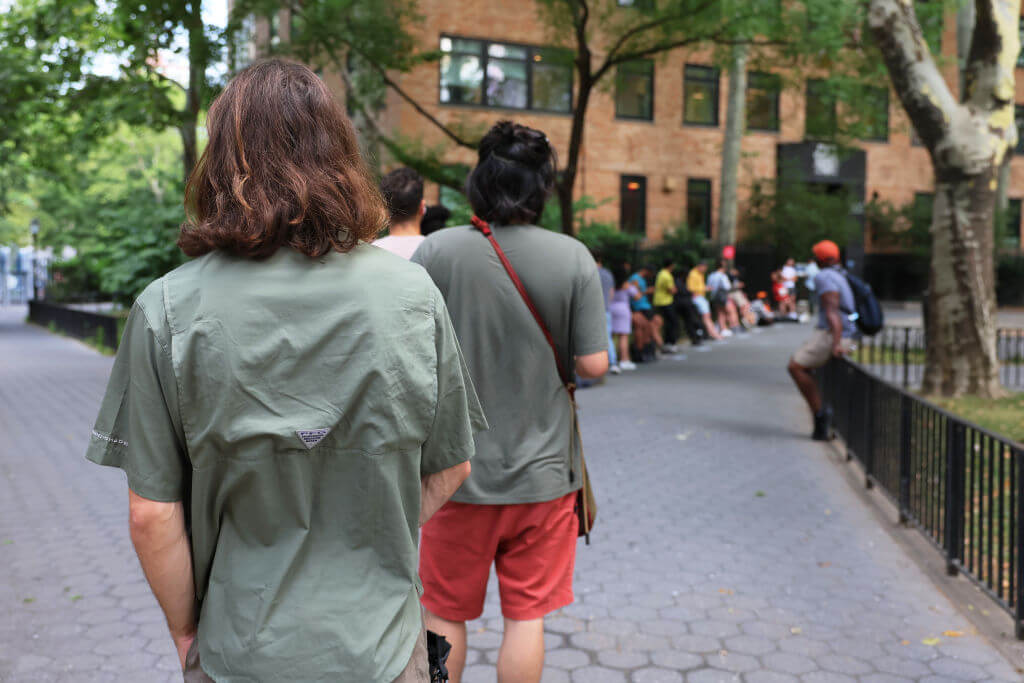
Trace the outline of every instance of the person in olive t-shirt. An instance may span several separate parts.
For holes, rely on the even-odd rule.
[[[416,569],[418,529],[468,475],[474,432],[486,427],[443,300],[423,269],[365,243],[382,225],[383,207],[364,168],[352,125],[321,81],[305,66],[274,60],[254,64],[235,77],[209,109],[209,144],[188,185],[188,216],[179,243],[191,261],[147,286],[131,310],[88,452],[90,461],[123,469],[129,485],[131,536],[144,571],[164,612],[188,682],[310,680],[430,683]]]
[[[411,259],[423,265],[443,294],[491,428],[477,435],[473,472],[447,505],[423,528],[420,565],[428,627],[454,643],[449,665],[453,683],[460,681],[466,654],[466,623],[482,613],[490,566],[496,564],[505,621],[503,642],[497,663],[499,681],[539,682],[543,663],[543,617],[573,601],[572,580],[578,525],[573,505],[581,482],[578,447],[571,449],[572,409],[551,348],[485,235],[468,226],[449,228],[430,235]],[[544,133],[505,121],[496,125],[480,142],[479,161],[468,182],[468,197],[476,215],[495,227],[493,233],[553,337],[563,367],[583,377],[598,377],[608,370],[606,322],[603,293],[595,262],[582,242],[535,226],[555,178],[553,152]]]

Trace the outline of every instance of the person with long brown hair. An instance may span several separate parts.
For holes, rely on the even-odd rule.
[[[212,105],[208,117],[209,142],[186,187],[187,216],[178,244],[194,260],[158,279],[141,294],[131,311],[88,452],[89,460],[123,469],[128,477],[131,536],[144,572],[163,609],[187,680],[317,680],[427,683],[429,679],[417,574],[417,527],[429,519],[469,474],[474,432],[486,426],[441,295],[422,269],[367,243],[385,222],[384,206],[359,154],[354,128],[322,81],[303,65],[270,59],[239,72]]]

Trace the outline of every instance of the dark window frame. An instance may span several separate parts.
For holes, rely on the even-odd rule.
[[[1021,50],[1018,54],[1016,61],[1016,68],[1024,68],[1024,41],[1021,45]],[[1018,30],[1019,36],[1023,42],[1024,40],[1024,16],[1020,16],[1018,23]]]
[[[711,178],[687,178],[686,192],[687,196],[686,213],[688,230],[692,233],[697,232],[702,235],[705,239],[712,239],[713,223],[713,183]],[[706,219],[704,225],[698,227],[690,224],[689,219],[691,207],[691,202],[694,197],[698,197],[702,199],[706,200]],[[694,186],[698,184],[706,185],[706,189],[694,190]]]
[[[870,142],[879,142],[888,143],[890,135],[890,109],[891,105],[889,89],[885,86],[869,87],[869,92],[875,92],[883,97],[885,106],[884,113],[884,124],[885,130],[884,135],[878,137],[867,135],[864,140]]]
[[[747,75],[747,91],[745,95],[745,102],[747,114],[747,127],[748,131],[778,133],[781,127],[781,113],[780,106],[782,87],[781,76],[770,72],[749,71]],[[750,120],[750,111],[749,102],[750,92],[755,80],[761,80],[765,82],[770,82],[774,89],[770,90],[763,86],[756,86],[758,89],[769,93],[773,100],[774,108],[773,114],[774,118],[774,127],[763,127],[751,125]]]
[[[838,99],[830,88],[829,82],[825,79],[807,79],[805,89],[805,101],[804,105],[805,115],[805,125],[804,138],[809,140],[826,139],[835,136],[838,131]],[[812,91],[814,91],[814,97],[824,100],[827,98],[831,103],[831,130],[822,136],[820,131],[813,133],[809,130],[811,119],[809,110],[812,97]]]
[[[548,47],[530,44],[471,37],[446,33],[442,33],[439,38],[439,43],[443,39],[473,41],[481,44],[481,50],[479,54],[461,51],[440,52],[444,55],[477,56],[481,61],[481,69],[483,76],[480,85],[480,103],[443,102],[441,98],[443,84],[439,74],[437,100],[442,107],[463,107],[475,109],[498,110],[521,112],[531,112],[570,116],[574,113],[575,71],[571,65],[567,67],[568,75],[569,108],[565,110],[533,107],[533,67],[537,53],[570,52],[564,48]],[[527,105],[522,108],[488,104],[486,101],[488,80],[487,67],[490,57],[489,48],[492,44],[527,50],[527,56],[524,61],[526,69]],[[521,61],[516,58],[494,58],[509,61]]]
[[[620,186],[619,199],[620,207],[619,228],[621,232],[639,235],[646,237],[647,231],[647,176],[621,174],[620,179]],[[627,186],[636,181],[639,185],[638,191],[641,197],[641,202],[639,206],[640,230],[628,230],[626,224],[626,201],[627,193],[632,191]]]
[[[688,64],[684,65],[683,78],[684,82],[683,93],[683,125],[716,128],[720,126],[721,72],[717,67],[699,64]],[[687,120],[687,104],[691,90],[691,84],[712,85],[713,122]],[[702,73],[707,75],[696,75]]]
[[[1021,230],[1022,208],[1022,199],[1014,197],[1007,198],[1006,224],[1007,232],[1003,235],[1004,246],[1011,246],[1019,249],[1021,244]],[[1013,225],[1009,219],[1016,218],[1016,225]],[[1015,230],[1009,230],[1012,226]]]
[[[654,60],[648,59],[642,59],[631,62],[627,62],[620,64],[616,67],[614,100],[615,110],[615,119],[629,121],[644,121],[653,122],[655,109],[655,72],[656,70]],[[620,114],[619,109],[618,95],[619,79],[619,70],[626,66],[638,63],[644,63],[650,65],[650,71],[647,75],[650,94],[650,111],[649,116],[633,116]],[[636,72],[633,74],[642,75]]]
[[[1015,104],[1014,107],[1015,123],[1017,123],[1018,131],[1018,140],[1014,150],[1015,154],[1024,154],[1024,128],[1020,125],[1024,120],[1024,104]]]

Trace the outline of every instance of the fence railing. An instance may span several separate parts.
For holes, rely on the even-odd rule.
[[[112,349],[116,349],[119,342],[119,319],[113,316],[75,309],[42,301],[29,301],[29,321],[45,327],[53,326],[58,331],[74,338],[95,340]]]
[[[869,486],[876,485],[898,507],[901,521],[915,525],[945,556],[948,574],[963,572],[1014,618],[1017,637],[1024,640],[1024,471],[1022,465],[1024,446],[964,420],[891,383],[881,380],[866,368],[846,359],[835,359],[820,373],[824,399],[835,410],[835,429],[846,445],[848,455],[858,460],[864,468]]]
[[[885,327],[876,336],[863,338],[852,355],[852,359],[870,369],[875,375],[906,388],[920,387],[923,381],[925,362],[925,333],[922,327]],[[1003,384],[1006,388],[1024,390],[1024,329],[1005,328],[997,330],[997,355],[1001,364],[1000,373]]]

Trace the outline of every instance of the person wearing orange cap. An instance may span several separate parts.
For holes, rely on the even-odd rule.
[[[813,439],[826,441],[830,435],[831,409],[823,403],[812,371],[825,365],[830,358],[844,355],[852,349],[856,327],[849,315],[842,313],[856,310],[854,296],[840,263],[840,251],[835,242],[826,240],[815,244],[812,250],[815,259],[821,270],[814,278],[813,290],[818,302],[819,316],[815,331],[811,338],[793,354],[788,366],[788,371],[809,406],[814,418]]]

